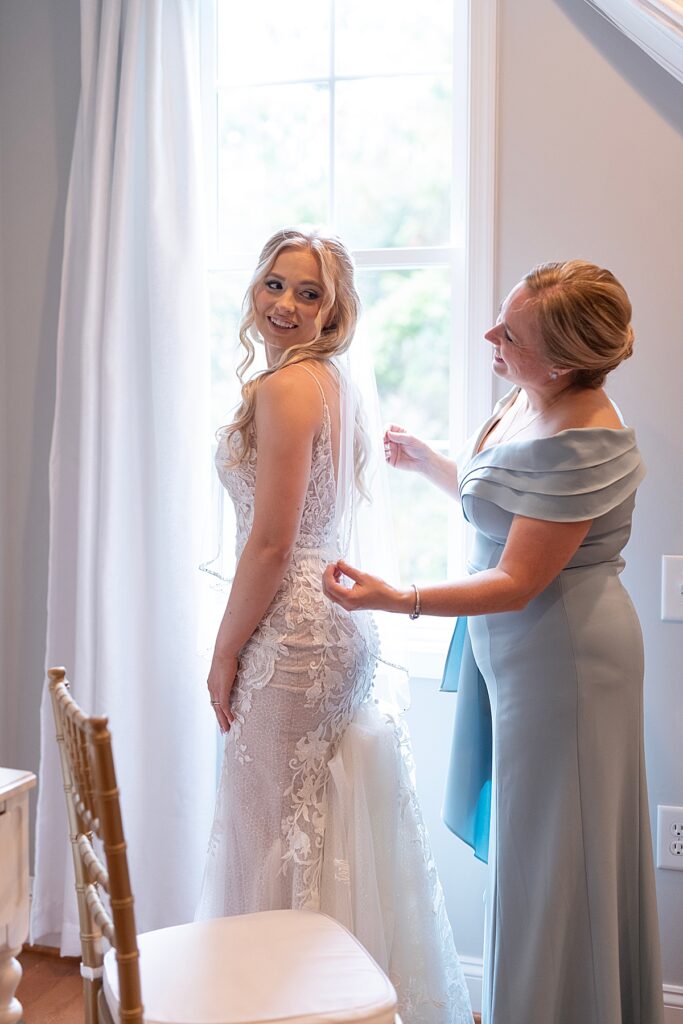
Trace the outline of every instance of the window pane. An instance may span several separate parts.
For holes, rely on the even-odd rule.
[[[383,420],[399,423],[414,433],[427,439],[444,439],[448,437],[449,355],[451,331],[451,281],[449,268],[426,268],[413,270],[359,270],[358,283],[364,310],[355,344],[368,344],[372,351]]]
[[[428,0],[413,4],[402,4],[399,13],[395,0],[337,0],[335,38],[337,48],[336,59],[336,72],[341,75],[377,73],[426,71],[449,66],[452,60],[452,34],[453,0]]]
[[[324,77],[329,75],[329,52],[330,6],[329,0],[297,0],[295,5],[285,5],[282,0],[261,0],[250,4],[226,0],[217,0],[217,21],[218,35],[217,62],[219,83],[238,82],[297,80]]]
[[[413,78],[394,78],[337,83],[336,167],[337,220],[340,233],[353,248],[368,248],[443,245],[450,242],[451,138],[451,81],[448,75]]]
[[[268,236],[278,228],[292,224],[326,222],[328,206],[328,160],[329,94],[327,86],[287,85],[276,87],[258,87],[230,90],[221,95],[219,103],[219,175],[218,194],[219,216],[219,251],[241,250],[259,251]]]
[[[211,416],[212,432],[228,422],[239,399],[239,384],[236,377],[236,367],[242,356],[243,350],[239,344],[238,331],[243,296],[251,274],[246,272],[212,273],[209,277],[211,317],[211,357],[212,361]]]
[[[448,438],[449,356],[451,325],[451,277],[448,267],[411,270],[359,271],[358,282],[364,310],[355,344],[366,345],[371,349],[377,380],[382,420],[386,423],[396,423],[428,441]],[[389,477],[396,544],[401,577],[405,582],[445,579],[448,553],[448,502],[443,495],[415,474],[390,470]]]
[[[390,490],[392,515],[400,580],[404,583],[430,584],[448,579],[448,497],[417,474],[399,471],[390,471]]]

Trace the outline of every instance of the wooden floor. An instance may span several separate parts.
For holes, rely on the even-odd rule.
[[[16,994],[24,1009],[23,1024],[84,1024],[82,985],[79,968],[79,960],[75,958],[61,958],[55,954],[25,949],[18,959],[22,967],[23,975]]]
[[[19,958],[23,971],[23,976],[17,991],[17,997],[22,1004],[24,1012],[23,1024],[83,1024],[83,1010],[82,987],[78,958],[61,958],[53,953],[26,948]],[[474,1017],[475,1024],[480,1024],[480,1016],[476,1013]]]

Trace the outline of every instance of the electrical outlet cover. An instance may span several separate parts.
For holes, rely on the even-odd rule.
[[[683,871],[683,807],[659,805],[657,809],[657,867],[662,869],[677,870]]]
[[[663,555],[662,560],[661,597],[661,617],[662,621],[677,622],[683,621],[683,556],[677,555]]]

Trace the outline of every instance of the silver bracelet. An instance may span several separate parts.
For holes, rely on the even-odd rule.
[[[413,609],[409,614],[409,618],[412,620],[415,620],[419,618],[421,613],[421,605],[420,594],[418,588],[413,582],[411,585],[415,593],[415,601]]]

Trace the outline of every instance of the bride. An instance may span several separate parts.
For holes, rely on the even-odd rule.
[[[359,939],[393,980],[404,1024],[471,1024],[471,1009],[411,776],[409,743],[403,725],[381,712],[371,690],[379,643],[370,613],[351,615],[322,596],[322,570],[346,549],[355,501],[362,493],[367,444],[344,361],[360,312],[351,258],[339,239],[290,229],[278,231],[265,245],[245,299],[240,339],[247,352],[242,374],[255,357],[252,337],[265,344],[267,368],[244,384],[235,420],[221,431],[216,460],[219,475],[236,508],[238,564],[218,634],[208,680],[211,704],[227,740],[197,918],[292,907],[318,909],[342,921]]]

